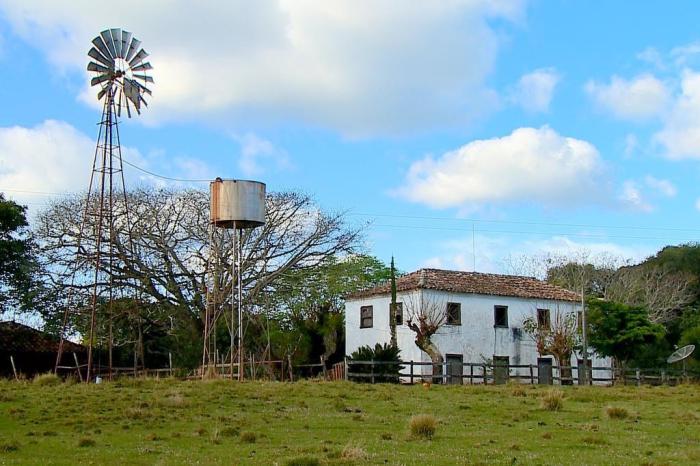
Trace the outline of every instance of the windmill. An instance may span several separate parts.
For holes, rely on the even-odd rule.
[[[147,104],[144,96],[153,94],[147,86],[153,82],[153,78],[147,74],[152,68],[151,64],[143,61],[150,55],[141,47],[141,42],[129,32],[118,28],[104,30],[92,40],[93,47],[87,52],[91,60],[86,69],[95,74],[90,83],[92,87],[99,86],[97,97],[103,103],[103,107],[82,224],[78,241],[77,255],[82,255],[92,266],[88,344],[87,379],[89,383],[93,374],[93,348],[96,336],[99,301],[106,304],[110,317],[114,295],[111,269],[113,265],[115,229],[115,201],[121,191],[123,213],[126,217],[126,224],[130,226],[123,169],[118,123],[123,110],[130,119],[133,109],[138,115]],[[64,312],[63,327],[56,363],[57,371],[61,360],[70,303]],[[91,251],[81,245],[87,223],[91,224]],[[109,319],[109,375],[112,375],[112,325]],[[72,282],[76,281],[74,270]]]

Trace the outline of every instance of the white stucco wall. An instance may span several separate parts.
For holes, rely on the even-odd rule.
[[[420,302],[419,293],[424,293],[423,299],[438,302],[444,309],[448,302],[461,303],[461,325],[444,325],[432,339],[444,356],[451,354],[462,354],[464,363],[481,363],[489,361],[495,356],[509,356],[511,365],[537,365],[538,355],[534,342],[522,329],[522,323],[528,317],[536,318],[537,309],[549,309],[552,321],[557,311],[564,313],[576,312],[581,309],[580,303],[564,301],[529,299],[500,296],[454,293],[432,290],[418,290],[410,292],[397,294],[397,302],[404,302],[404,325],[397,326],[397,340],[402,360],[429,362],[430,358],[415,345],[415,334],[405,325],[409,304]],[[345,310],[346,340],[346,355],[350,354],[361,346],[368,345],[373,346],[377,343],[388,343],[390,339],[389,317],[390,295],[381,295],[361,299],[347,300]],[[494,306],[508,306],[508,328],[502,328],[494,326]],[[373,328],[360,328],[360,307],[373,305]],[[610,366],[608,358],[595,357],[592,362],[593,366]],[[575,354],[571,362],[573,366],[578,365]]]

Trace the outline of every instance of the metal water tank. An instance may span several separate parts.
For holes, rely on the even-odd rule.
[[[239,229],[254,228],[265,224],[265,210],[266,185],[261,182],[245,180],[225,180],[218,178],[210,184],[210,222],[220,228],[234,228]]]

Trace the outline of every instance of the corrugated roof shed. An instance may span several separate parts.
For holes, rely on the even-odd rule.
[[[429,289],[460,293],[491,295],[536,299],[544,299],[577,302],[581,299],[580,294],[532,277],[444,270],[438,269],[422,269],[399,277],[396,281],[397,291],[407,291],[419,289]],[[358,299],[366,297],[390,293],[390,282],[375,287],[348,295],[346,299]]]
[[[55,337],[51,335],[22,324],[14,322],[0,322],[0,353],[26,353],[30,352],[45,353],[57,353],[59,340]],[[68,341],[64,341],[64,352],[81,352],[86,351],[86,347]]]

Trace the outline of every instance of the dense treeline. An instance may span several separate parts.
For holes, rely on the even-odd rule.
[[[559,261],[547,270],[547,280],[579,292],[583,289],[592,312],[592,342],[610,348],[620,348],[618,354],[627,364],[642,367],[665,367],[667,357],[678,347],[694,343],[700,349],[700,244],[690,243],[676,246],[667,246],[651,257],[636,265],[619,265],[619,260],[588,261],[579,259]]]

